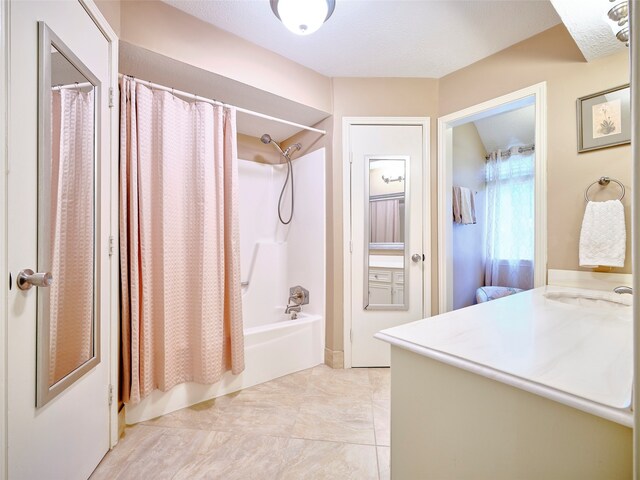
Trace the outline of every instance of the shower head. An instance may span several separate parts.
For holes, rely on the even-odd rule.
[[[286,157],[285,153],[277,142],[273,140],[269,134],[263,134],[260,139],[264,144],[267,144],[272,143],[278,150],[282,155]]]
[[[300,143],[295,143],[286,148],[283,154],[288,157],[291,153],[293,149],[293,151],[297,151],[301,150],[302,147]]]

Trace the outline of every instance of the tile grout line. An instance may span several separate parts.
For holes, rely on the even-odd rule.
[[[283,433],[258,433],[250,431],[236,431],[231,424],[228,429],[210,428],[199,428],[202,423],[207,423],[208,417],[208,412],[204,412],[205,422],[197,421],[187,425],[181,425],[182,420],[178,418],[176,422],[179,425],[169,425],[141,422],[132,426],[127,426],[127,430],[137,428],[151,432],[167,431],[200,432],[204,435],[223,433],[240,437],[245,436],[253,438],[274,439],[283,439],[289,447],[291,440],[309,442],[318,444],[349,445],[375,448],[375,464],[368,464],[377,468],[375,478],[381,479],[381,461],[378,453],[379,449],[376,427],[375,401],[376,383],[372,377],[370,369],[365,376],[355,375],[351,379],[346,376],[340,376],[340,382],[345,381],[346,387],[355,383],[359,388],[366,383],[368,391],[361,405],[370,410],[373,433],[373,443],[366,442],[333,440],[321,438],[307,438],[303,436],[294,435],[295,427],[299,424],[303,407],[308,404],[310,399],[327,396],[338,400],[342,398],[350,399],[349,394],[339,393],[340,388],[336,392],[317,391],[317,382],[311,382],[312,374],[304,377],[300,390],[283,392],[278,390],[261,392],[257,390],[257,399],[264,395],[266,397],[281,395],[293,395],[298,396],[295,407],[295,418],[292,426]],[[233,405],[233,400],[242,394],[241,390],[230,402],[220,406],[213,406],[213,411],[218,415],[224,415],[225,410]],[[137,448],[133,448],[124,458],[130,458]],[[255,408],[261,408],[250,404],[245,405],[241,403],[239,406]],[[277,471],[281,473],[286,465],[280,464]],[[181,472],[177,471],[173,476],[174,479]],[[266,405],[270,407],[278,408],[278,405]],[[325,381],[332,381],[329,375]],[[356,404],[361,402],[353,399]],[[119,471],[118,476],[125,472]],[[213,425],[218,425],[214,420]],[[284,390],[290,390],[287,386]],[[198,457],[194,453],[194,458]],[[130,435],[134,433],[130,431]]]
[[[375,422],[374,395],[374,389],[371,380],[371,371],[369,371],[368,376],[371,389],[370,394],[372,419],[373,427],[375,449],[376,463],[376,471],[378,480],[381,480],[380,475],[380,462],[378,450],[378,443]]]

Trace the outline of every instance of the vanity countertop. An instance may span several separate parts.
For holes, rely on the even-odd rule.
[[[633,419],[630,411],[633,373],[633,346],[631,296],[622,297],[613,293],[564,287],[547,286],[528,291],[381,331],[375,337],[391,344],[437,360],[531,392],[628,426],[632,425]],[[608,299],[619,303],[612,308],[603,308],[594,303],[589,306],[564,303],[552,297],[566,294]]]
[[[404,255],[370,255],[369,264],[370,267],[379,268],[389,268],[402,269],[404,265]]]

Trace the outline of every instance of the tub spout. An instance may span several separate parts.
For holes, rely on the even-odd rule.
[[[301,306],[299,305],[287,305],[286,309],[285,310],[285,314],[288,314],[292,312],[298,312],[298,314],[301,310]]]

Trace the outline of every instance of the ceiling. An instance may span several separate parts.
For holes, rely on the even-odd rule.
[[[333,15],[320,30],[310,36],[298,36],[289,32],[272,13],[268,0],[163,0],[168,4],[327,76],[334,77],[423,77],[438,78],[466,66],[560,23],[560,18],[549,0],[338,0]],[[565,2],[572,0],[553,0]]]
[[[626,49],[625,45],[616,38],[610,26],[610,22],[607,17],[607,12],[615,3],[605,0],[550,0],[554,7],[587,61],[591,61],[597,58],[612,54]]]
[[[528,106],[484,118],[474,122],[475,125],[486,151],[491,152],[501,149],[505,149],[513,146],[530,145],[535,143],[535,105],[528,105]]]

